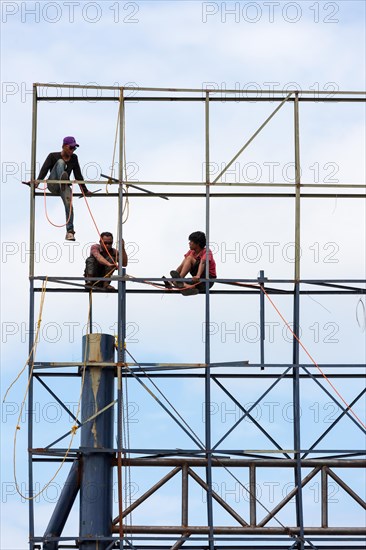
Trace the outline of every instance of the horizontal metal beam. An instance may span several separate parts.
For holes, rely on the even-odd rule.
[[[81,102],[85,101],[92,102],[119,102],[119,98],[111,96],[90,96],[86,97],[74,96],[38,96],[36,102],[45,102],[70,101]],[[125,97],[123,101],[136,103],[141,102],[192,102],[205,102],[205,98],[165,96],[158,97],[136,96],[131,97]],[[226,102],[253,102],[257,103],[266,102],[281,102],[284,98],[280,96],[270,97],[240,97],[220,97],[218,98],[210,97],[208,102],[217,102],[221,103]],[[331,102],[344,103],[349,102],[364,103],[366,99],[362,97],[354,97],[344,98],[346,97],[311,98],[299,97],[299,102],[304,102],[327,103]],[[293,102],[296,100],[290,98],[288,102]]]
[[[131,526],[125,523],[123,530],[125,534],[137,533],[144,534],[187,534],[209,534],[209,527],[203,526],[190,526],[186,527],[182,526],[145,526],[141,525],[137,526]],[[249,534],[278,535],[289,534],[298,535],[301,530],[297,527],[264,527],[260,528],[254,527],[240,527],[216,526],[213,529],[215,535],[225,534],[232,535]],[[310,535],[316,534],[319,535],[366,535],[366,527],[348,527],[329,527],[325,528],[319,527],[304,527],[304,535]],[[118,528],[114,527],[112,532],[118,533]]]
[[[208,185],[212,188],[224,187],[231,188],[239,187],[260,188],[266,187],[275,188],[291,188],[296,189],[297,187],[304,188],[335,189],[333,188],[356,189],[366,189],[366,184],[362,183],[336,183],[332,184],[320,183],[303,183],[299,185],[293,182],[227,182],[207,183],[203,181],[138,181],[139,185],[150,186],[162,186],[173,187],[177,186],[188,187],[198,187],[202,186],[206,187]],[[49,179],[47,180],[34,180],[39,183],[47,181],[47,183],[57,183],[61,185],[70,185],[70,182],[76,184],[85,184],[89,186],[96,185],[107,185],[112,186],[122,183],[127,187],[134,187],[135,181],[123,181],[116,180],[108,182],[104,180],[66,180],[62,181]],[[93,198],[100,197],[118,197],[118,193],[99,193],[92,196]],[[146,195],[141,193],[134,193],[129,191],[128,196],[136,196],[141,197]],[[44,191],[35,191],[35,196],[44,196]],[[81,193],[76,192],[72,194],[80,198],[85,196]],[[223,195],[229,198],[236,195],[232,193]],[[47,194],[47,197],[53,198],[58,195]],[[219,194],[212,194],[213,197],[222,196]],[[150,197],[156,198],[157,195],[150,195]],[[262,197],[262,194],[257,195]]]
[[[215,194],[211,194],[211,198],[295,198],[295,194],[289,193],[245,193],[221,194],[217,193]],[[325,199],[335,198],[340,199],[344,198],[347,199],[356,199],[365,198],[366,194],[347,194],[343,193],[327,194],[309,194],[300,194],[300,198]],[[164,193],[164,196],[168,198],[176,197],[183,198],[205,198],[204,192],[200,194],[196,193]],[[102,198],[109,197],[116,197],[118,194],[108,193],[110,194],[102,193],[93,196],[96,197]],[[129,193],[129,198],[134,197],[143,197],[154,198],[153,196],[145,194]],[[41,194],[37,192],[36,196],[41,196]],[[78,193],[73,195],[81,197]],[[51,194],[46,196],[51,198]]]
[[[196,449],[192,450],[162,449],[128,449],[129,454],[150,454],[157,455],[161,454],[163,456],[148,456],[124,459],[124,465],[139,466],[155,466],[159,467],[166,466],[181,466],[185,464],[192,467],[207,467],[207,459],[199,456],[203,452]],[[221,451],[217,451],[212,458],[212,463],[213,467],[240,467],[240,468],[252,466],[258,467],[293,468],[296,463],[294,459],[280,458],[267,458],[271,454],[279,454],[278,450],[268,451],[264,452],[261,457],[251,458],[231,458],[224,455],[231,454],[240,454],[236,451],[225,450]],[[307,468],[325,465],[334,468],[366,468],[366,459],[359,459],[355,458],[349,459],[335,458],[329,457],[325,459],[319,459],[311,458],[301,459],[302,467]],[[61,448],[47,449],[43,448],[34,448],[29,450],[30,454],[37,456],[63,457],[67,448]],[[115,454],[119,450],[115,448],[94,448],[91,450],[84,448],[71,448],[69,453],[74,453],[80,455],[91,453],[104,453]],[[357,452],[365,456],[366,452],[364,449],[351,451],[347,450],[330,450],[332,451],[327,450],[311,451],[315,454],[324,452]],[[256,451],[243,451],[241,454]],[[294,453],[290,449],[286,452]],[[306,452],[301,449],[297,452]],[[219,456],[219,452],[222,452],[222,456]]]
[[[300,291],[300,295],[347,295],[347,296],[360,294],[362,295],[366,293],[366,290],[361,289],[355,292],[341,291]],[[252,290],[210,290],[210,295],[218,294],[223,295],[223,294],[232,295],[246,295],[260,294],[260,291]],[[169,294],[169,292],[157,289],[127,289],[126,294]],[[48,288],[46,293],[85,293],[85,289],[69,288]],[[271,294],[293,294],[292,290],[288,292],[278,291],[280,292],[271,292]],[[42,288],[36,288],[32,291],[36,293],[42,292]],[[108,291],[108,295],[114,294],[118,294]],[[103,293],[104,289],[101,289],[101,293]],[[93,293],[94,296],[98,293]]]
[[[170,92],[180,92],[193,93],[197,92],[203,94],[229,93],[238,94],[238,89],[210,89],[202,87],[200,88],[153,87],[131,86],[111,86],[86,84],[48,83],[33,83],[34,87],[74,89],[90,89],[124,91],[131,91]],[[297,92],[298,94],[311,95],[317,94],[326,96],[330,94],[335,95],[365,95],[366,91],[346,91],[340,90],[329,92],[329,91],[297,90],[294,88],[293,90],[276,90],[276,93],[287,94],[291,91]],[[251,94],[256,94],[259,92],[266,94],[273,94],[275,91],[268,89],[253,89],[245,92]]]

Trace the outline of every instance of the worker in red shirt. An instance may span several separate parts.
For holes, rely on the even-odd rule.
[[[200,282],[200,278],[205,277],[207,256],[206,241],[206,237],[204,233],[200,231],[196,231],[189,235],[189,250],[184,256],[183,260],[176,270],[172,270],[170,274],[172,278],[184,278],[189,272],[192,276],[192,280],[187,284],[181,281],[174,281],[174,286],[182,289],[182,294],[187,295],[191,295],[201,293],[205,293],[206,287],[205,281]],[[211,250],[208,250],[209,274],[209,279],[214,279],[217,277],[216,270],[216,264]],[[166,287],[171,289],[172,284],[168,281],[163,281]],[[215,282],[210,281],[209,286],[211,288]],[[196,284],[194,288],[186,288],[194,284]]]

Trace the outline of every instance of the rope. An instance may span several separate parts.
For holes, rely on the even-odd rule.
[[[114,260],[108,249],[104,243],[101,237],[101,234],[91,210],[84,192],[82,188],[81,189],[82,193],[87,207],[95,227],[99,236],[100,241],[105,250],[115,266],[117,267],[116,258]]]
[[[11,383],[6,391],[3,399],[3,403],[4,403],[8,394],[10,390],[13,386],[18,380],[24,371],[33,353],[35,354],[37,348],[38,342],[39,333],[41,325],[43,309],[45,297],[47,282],[47,277],[42,283],[42,288],[41,295],[39,312],[38,316],[36,332],[33,344],[31,350],[23,367],[16,377]],[[33,365],[34,360],[31,364]],[[19,417],[18,420],[19,423]]]
[[[176,287],[172,286],[172,288],[168,288],[160,284],[151,282],[151,281],[146,280],[142,279],[137,281],[135,277],[131,275],[126,274],[126,278],[132,282],[146,284],[158,289],[161,290],[162,288],[168,292],[180,292],[183,290],[191,289],[196,287],[196,286],[202,282],[201,280],[195,283],[191,284],[185,283],[185,286],[181,288]]]
[[[71,217],[73,200],[73,190],[74,182],[72,182],[71,185],[71,198],[70,203],[69,214],[65,224],[63,224],[59,225],[52,222],[48,215],[47,207],[46,192],[46,186],[42,189],[44,192],[44,202],[45,214],[47,219],[49,223],[55,227],[61,228],[66,226],[68,223]]]
[[[118,110],[116,127],[114,143],[112,159],[111,168],[111,177],[114,177],[114,170],[115,156],[118,137],[119,124],[121,112],[122,103],[123,102],[119,101],[119,106]],[[109,180],[106,184],[106,191],[107,195],[109,193],[108,189],[108,185],[112,184]]]
[[[122,220],[120,220],[119,211],[118,212],[117,224],[116,235],[119,235],[119,229],[120,223],[125,224],[129,217],[129,197],[128,195],[129,189],[127,181],[127,171],[126,148],[126,143],[125,120],[125,114],[123,110],[122,131],[122,138],[123,142],[122,155],[123,156],[122,161],[122,177],[126,182],[126,187],[124,190],[125,195],[125,199],[122,212]],[[119,118],[120,118],[122,109],[122,102],[120,98]],[[123,170],[124,172],[124,178],[123,175]],[[117,138],[117,132],[116,135]]]
[[[366,424],[362,422],[362,421],[353,410],[333,384],[320,367],[300,339],[294,332],[287,321],[281,313],[268,294],[261,285],[260,288],[263,292],[271,304],[286,326],[296,340],[304,351],[311,361],[331,387],[336,394],[342,401],[346,407],[363,427],[366,429]]]
[[[166,397],[164,394],[153,381],[148,374],[134,358],[128,350],[125,350],[139,368],[145,375],[151,384],[155,387],[165,400],[188,428],[197,440],[204,446],[203,442],[201,441],[199,437],[192,428],[190,428],[183,418]],[[258,499],[256,495],[252,493],[250,489],[249,489],[230,471],[228,467],[224,465],[220,459],[216,457],[212,457],[212,460],[219,464],[226,470],[253,499],[269,514],[272,512]],[[302,537],[298,537],[296,534],[292,534],[291,530],[282,523],[276,516],[274,513],[273,518],[287,533],[289,537],[296,540],[300,539],[306,541]],[[158,398],[154,394],[144,383],[143,386],[154,399],[159,402]],[[133,371],[129,367],[126,363],[124,365],[130,373],[130,374],[134,375]],[[123,520],[120,518],[120,522]]]
[[[125,115],[123,112],[123,163],[124,173],[126,184],[125,197],[125,201],[122,213],[122,225],[127,222],[127,221],[129,217],[129,203],[128,190],[128,186],[127,179],[128,181],[127,170],[126,145],[126,141],[125,120]],[[118,224],[117,231],[119,228],[119,224],[120,220],[118,220]],[[123,219],[126,211],[126,215],[125,219]]]
[[[122,107],[122,102],[120,99],[119,103],[119,107],[117,117],[115,136],[113,150],[111,169],[111,178],[114,178],[114,172],[116,149],[117,145],[120,122]],[[122,159],[126,183],[127,181],[127,170],[126,151],[125,128],[125,118],[123,115],[123,159]],[[125,194],[126,198],[122,213],[122,224],[126,223],[129,216],[129,206],[128,189],[128,185],[126,185]],[[110,180],[106,184],[106,193],[109,195],[108,186],[112,184]],[[116,235],[118,235],[119,225],[119,218],[117,224],[117,230]],[[126,218],[123,221],[123,217],[126,210],[127,212]]]
[[[125,449],[130,449],[130,439],[129,412],[128,381],[126,376],[124,382],[124,389],[123,386],[123,378],[122,381],[122,390],[123,401],[122,405],[125,403],[125,410],[122,406],[122,411],[123,410],[127,411],[123,418],[123,423],[124,429],[123,433],[124,441],[124,445]],[[125,495],[125,499],[126,507],[132,507],[132,495],[131,478],[132,480],[131,472],[131,468],[130,464],[126,464],[125,468],[126,474],[125,476],[126,480]],[[132,526],[132,511],[129,515],[129,522],[131,528]],[[125,460],[130,458],[130,453],[124,453]],[[122,529],[122,526],[119,527]],[[124,397],[123,395],[124,390]],[[132,541],[132,535],[131,538]]]
[[[36,338],[32,348],[34,351],[31,367],[26,390],[20,410],[14,436],[13,459],[13,469],[15,486],[18,493],[23,499],[30,501],[35,499],[42,494],[58,475],[66,460],[70,451],[73,441],[79,427],[77,424],[80,412],[82,395],[85,380],[86,364],[86,351],[87,347],[85,345],[85,352],[84,356],[81,386],[77,410],[75,417],[75,424],[71,427],[70,432],[71,436],[69,444],[64,456],[59,466],[54,474],[38,493],[30,497],[24,496],[19,488],[16,471],[16,453],[17,433],[20,429],[20,420],[24,407],[26,398],[28,394],[33,372],[37,338]],[[38,336],[39,328],[41,321],[41,314],[43,309],[44,297],[46,292],[47,276],[42,286],[41,303],[39,317],[37,324],[37,332],[36,337]],[[87,325],[89,327],[91,309],[89,305]]]
[[[112,275],[115,270],[115,268],[112,268],[111,270],[106,273],[103,277],[104,278],[108,278]],[[99,281],[93,281],[90,290],[94,290],[93,289],[95,286]]]
[[[362,332],[365,332],[366,324],[366,312],[365,305],[362,299],[360,298],[357,303],[356,310],[356,320],[358,325]],[[358,314],[359,309],[362,309],[362,314],[361,312],[362,318],[362,325],[359,318],[359,312]]]
[[[247,287],[251,287],[256,288],[261,290],[267,298],[290,332],[305,352],[311,361],[331,387],[336,394],[342,401],[346,407],[363,427],[366,429],[366,426],[353,410],[334,385],[319,366],[315,360],[300,339],[294,332],[287,321],[281,313],[268,294],[262,285],[234,282],[229,284],[238,286]],[[162,287],[146,280],[141,280],[143,281],[138,281],[152,286],[158,288]],[[196,283],[196,284],[185,287],[192,288],[200,283]],[[171,288],[166,290],[176,290],[181,291],[182,289]],[[134,277],[128,276],[129,279],[133,281]]]

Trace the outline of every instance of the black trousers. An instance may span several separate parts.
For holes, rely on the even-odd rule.
[[[85,266],[84,277],[97,277],[104,278],[111,270],[114,265],[111,258],[107,257],[106,260],[111,263],[110,267],[102,264],[98,262],[94,256],[89,256],[85,262]],[[99,281],[97,282],[89,281],[90,286],[98,287],[102,287],[106,286],[111,283],[104,281]]]
[[[193,277],[197,275],[200,262],[198,259],[195,264],[192,267],[190,271],[190,273]],[[196,288],[199,292],[200,293],[205,293],[206,289],[206,285],[205,282],[200,282],[196,287]],[[210,282],[209,284],[209,288],[211,288],[214,284],[214,282]]]

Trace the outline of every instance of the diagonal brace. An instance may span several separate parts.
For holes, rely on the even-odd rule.
[[[281,108],[287,101],[291,96],[293,92],[290,92],[273,112],[262,124],[251,137],[238,152],[233,158],[220,173],[215,179],[212,183],[215,184],[222,176],[228,169],[233,163],[247,147],[261,131],[273,117]]]

